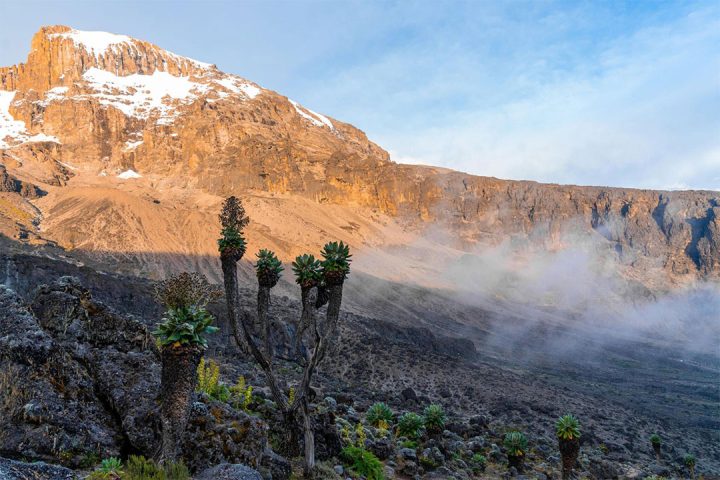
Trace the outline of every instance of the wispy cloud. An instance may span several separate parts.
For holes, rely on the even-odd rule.
[[[459,19],[454,16],[445,26],[431,21],[432,33],[418,35],[370,60],[338,71],[325,89],[308,97],[327,109],[336,104],[394,154],[395,160],[442,165],[483,175],[564,183],[595,184],[656,188],[697,188],[720,189],[720,25],[717,7],[697,6],[686,11],[632,13],[639,16],[632,22],[620,14],[566,8],[527,12],[518,19],[506,9],[482,18]],[[481,33],[468,27],[467,21],[477,21]],[[624,21],[626,30],[609,24]]]

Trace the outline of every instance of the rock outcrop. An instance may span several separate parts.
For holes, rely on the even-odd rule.
[[[119,315],[91,298],[89,292],[71,277],[64,277],[56,282],[39,288],[28,310],[17,294],[0,285],[0,315],[4,319],[0,326],[0,450],[6,455],[59,462],[77,469],[92,458],[141,454],[152,458],[159,448],[158,394],[160,366],[153,340],[144,324],[134,317]],[[183,448],[184,456],[190,469],[199,471],[221,462],[242,463],[259,467],[267,454],[267,427],[261,420],[201,396],[194,404]]]

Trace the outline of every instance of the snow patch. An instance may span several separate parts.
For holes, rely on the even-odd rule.
[[[125,146],[124,151],[130,151],[135,149],[141,145],[142,143],[143,145],[143,140],[138,140],[140,141],[129,141],[125,142]]]
[[[233,78],[228,76],[214,82],[236,94],[241,94],[251,99],[253,99],[259,95],[262,91],[260,88],[238,77]]]
[[[60,142],[56,137],[47,135],[40,133],[32,135],[26,129],[24,121],[15,120],[9,112],[9,108],[15,95],[15,91],[0,91],[0,148],[9,148],[19,144],[33,142],[54,142],[59,144]]]
[[[100,31],[82,31],[73,29],[69,32],[48,35],[50,39],[59,38],[68,38],[72,40],[76,47],[84,48],[88,52],[93,54],[96,58],[103,55],[109,49],[115,49],[119,46],[124,45],[130,45],[134,47],[137,40],[125,35],[121,35]],[[213,66],[208,63],[202,62],[186,57],[181,56],[168,51],[163,50],[163,52],[176,61],[187,61],[193,63],[202,68],[209,69]]]
[[[72,40],[76,46],[83,48],[89,52],[93,53],[96,57],[103,54],[110,48],[120,44],[131,43],[133,38],[123,35],[119,35],[101,31],[87,31],[71,30],[70,32],[55,34],[51,34],[49,38],[68,38]]]
[[[152,75],[145,75],[135,74],[127,76],[118,76],[110,72],[96,68],[91,68],[83,74],[83,78],[97,93],[89,95],[98,99],[101,104],[114,107],[122,111],[125,115],[143,119],[147,119],[150,115],[155,113],[159,115],[158,124],[171,124],[177,115],[172,100],[184,104],[191,103],[208,90],[208,86],[192,81],[187,77],[180,77],[156,70]]]
[[[335,128],[331,121],[326,117],[305,107],[302,106],[293,100],[292,99],[288,99],[298,114],[315,125],[319,127],[325,126],[331,129],[331,130],[335,130]]]
[[[129,169],[117,175],[118,178],[123,179],[132,179],[143,178],[141,177],[143,176],[131,169]]]

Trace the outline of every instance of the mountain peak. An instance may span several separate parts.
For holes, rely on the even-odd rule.
[[[215,66],[169,52],[149,42],[135,39],[128,36],[98,31],[83,31],[60,25],[42,27],[32,38],[31,50],[26,62],[10,67],[0,68],[0,89],[10,91],[31,89],[41,93],[56,87],[67,87],[80,80],[87,71],[94,68],[107,71],[119,76],[126,76],[135,74],[151,75],[157,71],[166,72],[174,76],[201,76],[218,71]]]

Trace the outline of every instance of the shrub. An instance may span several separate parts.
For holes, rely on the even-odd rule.
[[[369,424],[377,428],[380,426],[380,422],[383,421],[388,425],[392,422],[393,414],[391,410],[385,403],[381,402],[377,402],[370,407],[366,413],[366,419]]]
[[[432,404],[425,408],[424,413],[424,425],[427,431],[431,433],[440,433],[444,429],[446,418],[444,411],[440,405]]]
[[[516,431],[512,431],[507,433],[504,438],[504,446],[507,451],[507,456],[519,457],[523,456],[527,450],[528,444],[527,440],[524,434],[520,432]]]
[[[246,385],[245,377],[241,375],[238,379],[235,385],[231,386],[229,390],[233,399],[233,406],[238,409],[241,409],[245,411],[249,411],[249,407],[252,400],[253,387],[249,385]]]
[[[479,453],[475,453],[471,458],[471,463],[473,470],[480,471],[484,470],[487,464],[487,460],[485,456]]]
[[[202,358],[198,366],[198,380],[197,391],[203,393],[216,400],[224,402],[228,401],[231,393],[229,388],[219,380],[219,365],[213,360],[206,361]]]
[[[661,437],[657,434],[652,434],[649,439],[653,447],[657,447],[661,446],[662,442]]]
[[[407,448],[415,450],[418,446],[418,442],[414,440],[406,440],[401,443],[402,448]]]
[[[119,473],[122,468],[122,464],[121,460],[115,457],[110,457],[102,460],[100,465],[99,470],[104,473]]]
[[[98,468],[87,477],[87,480],[114,480],[122,478],[124,473],[121,460],[114,457],[109,457],[111,458],[103,459]]]
[[[341,457],[347,467],[355,473],[364,477],[368,480],[384,480],[383,466],[379,459],[372,453],[360,447],[348,446],[341,451]]]
[[[417,439],[420,435],[423,428],[424,422],[422,417],[414,413],[409,412],[402,415],[398,420],[397,431],[399,436],[404,436],[410,439]]]
[[[190,480],[191,476],[187,468],[182,462],[168,462],[164,467],[159,465],[153,461],[149,460],[142,456],[131,455],[126,462],[125,472],[122,476],[123,480]]]
[[[361,447],[359,448],[364,448],[367,437],[363,426],[361,422],[356,425],[355,431],[356,435],[356,446]]]
[[[683,462],[686,467],[691,468],[691,469],[695,467],[696,463],[696,458],[694,455],[690,454],[686,454],[683,459]]]
[[[580,437],[580,425],[578,420],[571,414],[566,414],[559,418],[556,423],[556,435],[559,439],[566,440],[572,440]]]

